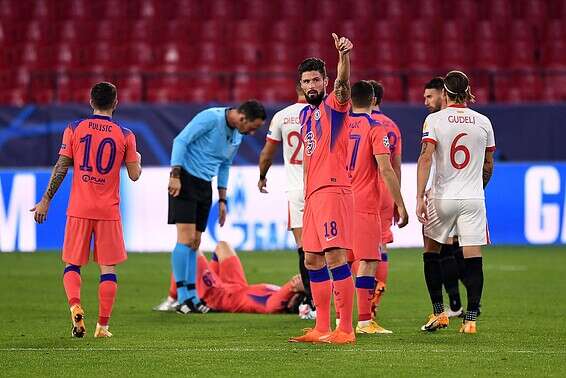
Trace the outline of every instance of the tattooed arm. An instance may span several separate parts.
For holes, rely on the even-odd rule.
[[[73,163],[73,159],[63,155],[60,155],[58,160],[53,169],[51,177],[49,181],[48,186],[39,203],[36,204],[30,211],[34,212],[34,218],[37,223],[42,224],[46,219],[46,217],[51,201],[65,178],[69,168]]]
[[[344,37],[339,38],[334,32],[332,35],[334,39],[336,49],[339,53],[339,59],[337,67],[337,78],[334,84],[334,90],[336,97],[341,104],[346,103],[350,98],[350,85],[349,81],[350,75],[350,58],[349,54],[353,47],[353,45],[351,41]]]
[[[426,204],[424,200],[425,194],[426,184],[428,180],[432,163],[432,157],[436,147],[434,143],[428,142],[423,142],[422,147],[417,166],[417,216],[420,222],[424,224],[427,220]]]
[[[493,151],[490,151],[486,150],[485,155],[483,167],[483,188],[485,189],[489,182],[491,178],[493,172],[494,166]]]

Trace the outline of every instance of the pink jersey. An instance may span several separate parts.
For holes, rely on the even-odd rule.
[[[130,130],[122,127],[109,117],[94,115],[89,118],[73,122],[65,129],[59,154],[73,159],[74,172],[70,197],[66,215],[81,218],[104,220],[120,220],[119,199],[120,168],[123,162],[129,163],[137,161],[135,136]]]
[[[353,195],[354,195],[354,212],[360,212],[378,214],[381,207],[380,202],[379,169],[376,161],[374,155],[385,154],[390,154],[389,141],[385,128],[378,122],[372,119],[368,114],[362,113],[351,113],[347,120],[347,127],[349,132],[348,157],[349,155],[348,168],[351,178]]]
[[[351,187],[346,167],[347,163],[348,135],[344,126],[350,103],[340,104],[333,91],[316,107],[309,105],[300,112],[301,131],[304,148],[304,154],[303,163],[304,167],[305,199],[308,199],[311,194],[322,187]]]
[[[385,127],[387,135],[389,140],[390,148],[390,156],[392,161],[395,156],[402,156],[402,139],[400,131],[396,123],[380,111],[373,111],[371,117],[375,120],[379,122]]]

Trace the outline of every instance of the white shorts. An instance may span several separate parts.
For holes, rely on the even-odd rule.
[[[302,190],[287,191],[288,201],[288,226],[289,230],[296,228],[303,228],[304,199],[304,191]]]
[[[453,229],[458,237],[460,246],[472,246],[485,245],[489,243],[485,204],[484,200],[479,199],[463,200],[435,199],[431,199],[427,201],[427,207],[429,220],[424,227],[424,235],[445,245]]]

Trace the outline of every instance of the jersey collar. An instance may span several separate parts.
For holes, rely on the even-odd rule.
[[[468,107],[464,104],[451,104],[453,105],[449,105],[446,107],[459,108],[464,108]]]
[[[89,118],[93,119],[97,119],[110,120],[113,119],[109,116],[99,115],[94,115],[94,114]]]

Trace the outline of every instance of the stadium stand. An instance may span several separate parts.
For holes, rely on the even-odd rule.
[[[67,90],[83,86],[74,82],[101,77],[120,83],[121,98],[126,102],[181,102],[240,101],[253,92],[267,101],[285,102],[293,100],[294,91],[270,87],[292,81],[297,63],[306,56],[317,55],[330,60],[335,57],[328,37],[332,31],[348,35],[358,47],[353,57],[354,78],[369,77],[381,79],[391,85],[391,101],[420,102],[417,88],[422,87],[422,78],[460,67],[471,75],[481,102],[565,101],[565,89],[544,86],[549,81],[563,82],[566,74],[566,4],[559,0],[462,0],[455,2],[441,2],[430,0],[390,0],[382,2],[367,0],[346,0],[338,3],[327,0],[271,0],[211,0],[204,2],[193,0],[109,0],[98,2],[83,0],[0,0],[0,76],[6,84],[0,90],[0,103],[15,105],[27,103],[73,102],[83,100]],[[297,15],[316,11],[324,14],[323,20],[303,25]],[[534,85],[533,91],[525,91],[525,83]]]

